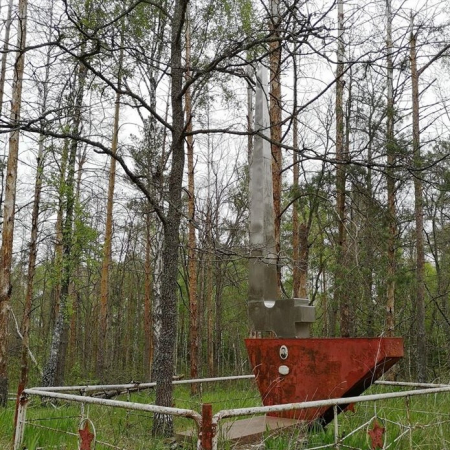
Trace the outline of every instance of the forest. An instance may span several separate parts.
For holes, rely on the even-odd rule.
[[[405,380],[447,382],[450,365],[450,89],[448,80],[450,45],[450,10],[447,2],[427,0],[379,0],[367,1],[327,0],[9,0],[0,2],[0,148],[1,200],[0,303],[0,405],[5,406],[9,395],[30,387],[156,380],[156,403],[171,406],[172,378],[249,374],[250,370],[243,340],[251,333],[248,317],[248,263],[252,252],[248,235],[248,168],[256,135],[271,141],[278,298],[306,298],[317,310],[312,336],[333,337],[403,336],[406,354],[393,375]],[[269,73],[270,137],[254,126],[255,71],[261,64]],[[172,426],[163,420],[155,425],[164,435]]]

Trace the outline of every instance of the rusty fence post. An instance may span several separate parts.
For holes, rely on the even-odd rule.
[[[22,394],[19,403],[16,425],[14,435],[14,443],[13,450],[19,450],[22,446],[25,428],[28,399],[25,395]]]
[[[212,450],[212,443],[214,432],[213,434],[212,417],[212,404],[202,404],[202,415],[201,436],[201,440],[202,450]]]

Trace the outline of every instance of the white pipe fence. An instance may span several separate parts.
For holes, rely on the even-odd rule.
[[[17,421],[14,445],[13,450],[20,450],[23,442],[26,420],[26,413],[29,396],[36,396],[56,399],[73,402],[84,404],[92,404],[120,408],[130,410],[142,411],[190,418],[194,420],[199,430],[202,423],[202,416],[197,412],[193,410],[168,407],[124,401],[106,399],[91,397],[80,395],[68,394],[41,389],[35,389],[33,388],[24,390],[22,396],[19,407]],[[198,448],[200,448],[200,444],[197,444]]]
[[[19,407],[14,446],[14,450],[21,450],[25,430],[27,405],[29,396],[35,396],[58,399],[70,402],[81,403],[83,408],[85,404],[93,404],[119,408],[186,417],[194,420],[198,430],[197,445],[197,450],[218,450],[218,445],[219,433],[218,433],[220,421],[226,418],[266,414],[328,406],[333,408],[334,414],[333,424],[334,428],[334,447],[339,448],[339,431],[338,412],[350,404],[400,398],[408,399],[414,396],[427,395],[439,393],[450,392],[450,385],[444,384],[394,382],[380,381],[375,383],[379,385],[412,388],[416,389],[404,391],[340,398],[267,406],[260,406],[222,410],[212,416],[210,404],[209,413],[205,413],[209,408],[203,408],[202,415],[194,410],[169,407],[92,397],[85,394],[108,390],[144,389],[154,387],[156,383],[136,383],[111,385],[54,387],[25,389]],[[175,380],[174,385],[236,380],[253,379],[253,374],[244,376],[196,379],[192,380]],[[80,391],[81,395],[66,392]]]
[[[450,385],[442,384],[438,385],[427,383],[387,382],[380,381],[375,384],[403,387],[417,387],[421,389],[379,394],[364,395],[352,397],[339,398],[278,405],[222,410],[215,414],[212,418],[211,426],[213,430],[219,430],[219,422],[225,418],[262,414],[275,413],[312,408],[318,408],[326,406],[333,407],[334,413],[333,421],[335,441],[334,445],[337,449],[339,445],[339,438],[338,407],[358,403],[398,398],[408,398],[414,396],[427,395],[437,393],[450,392]],[[218,432],[213,435],[212,450],[218,450]]]
[[[156,382],[143,383],[135,382],[135,383],[108,385],[86,385],[66,386],[44,387],[37,387],[33,388],[41,391],[52,392],[70,392],[74,391],[85,392],[92,392],[110,390],[123,390],[125,391],[129,389],[148,389],[156,386]],[[172,385],[196,384],[225,381],[233,381],[249,379],[254,379],[254,374],[249,375],[233,376],[210,378],[190,379],[173,380]]]

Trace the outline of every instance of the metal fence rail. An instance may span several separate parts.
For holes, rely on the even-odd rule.
[[[273,413],[327,406],[333,407],[334,413],[334,418],[333,422],[334,430],[334,443],[327,447],[339,448],[339,424],[338,420],[340,407],[352,404],[399,398],[404,398],[408,399],[414,396],[428,395],[438,393],[450,392],[450,385],[440,384],[438,385],[427,383],[385,382],[381,381],[376,384],[382,385],[402,387],[416,387],[420,389],[380,394],[360,395],[362,396],[330,399],[278,405],[253,407],[222,410],[212,416],[210,423],[205,423],[205,417],[203,421],[203,430],[211,429],[212,439],[211,443],[204,446],[204,450],[218,450],[218,436],[219,422],[226,418],[247,416],[252,415]],[[315,448],[325,448],[328,446],[323,446]]]
[[[28,401],[31,396],[36,396],[80,403],[83,409],[85,404],[91,404],[155,413],[186,417],[194,420],[198,431],[197,440],[197,450],[218,450],[219,428],[220,422],[226,418],[259,415],[327,406],[332,407],[334,411],[333,425],[334,429],[334,443],[329,445],[315,448],[323,448],[330,447],[339,448],[340,444],[338,414],[347,404],[353,404],[400,398],[407,398],[407,402],[410,397],[450,392],[450,385],[444,384],[393,382],[379,381],[377,385],[410,388],[404,391],[365,395],[354,397],[339,398],[268,406],[260,406],[222,410],[213,415],[211,405],[203,404],[201,413],[190,409],[184,409],[93,397],[86,395],[89,393],[107,390],[121,390],[134,389],[138,386],[143,389],[155,386],[156,383],[127,384],[92,386],[76,386],[45,388],[33,388],[25,390],[20,402],[13,450],[20,450],[23,442],[26,420],[26,414]],[[245,376],[197,379],[193,380],[175,380],[173,384],[185,384],[252,379],[254,375]],[[82,394],[72,394],[67,392],[79,391]],[[407,434],[407,430],[402,434]]]
[[[150,382],[148,383],[131,383],[125,384],[103,385],[86,385],[66,386],[44,387],[37,387],[33,388],[41,391],[52,392],[74,392],[74,391],[86,393],[95,392],[99,392],[107,390],[123,390],[125,391],[129,389],[148,389],[156,386],[156,382]],[[248,375],[232,376],[211,378],[189,379],[174,380],[171,384],[175,385],[198,384],[215,382],[243,380],[250,379],[254,379],[254,374]]]
[[[168,415],[186,417],[194,420],[200,431],[202,424],[202,415],[193,410],[168,407],[124,401],[106,399],[90,397],[83,395],[68,394],[64,393],[32,388],[24,390],[19,406],[14,444],[13,450],[20,450],[22,447],[26,422],[26,414],[28,401],[30,396],[36,396],[50,398],[79,403],[83,405],[88,404],[92,404],[118,408],[164,414]],[[200,449],[200,443],[196,446]]]

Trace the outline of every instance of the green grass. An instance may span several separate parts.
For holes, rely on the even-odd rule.
[[[10,402],[11,406],[8,409],[0,408],[0,448],[6,450],[10,444],[12,440],[13,432],[13,423],[14,413],[13,409],[12,402]]]
[[[355,405],[355,413],[347,412],[339,415],[339,436],[341,443],[352,448],[371,448],[371,442],[368,435],[368,431],[373,428],[373,421],[375,417],[386,430],[383,437],[385,448],[389,448],[401,450],[418,449],[433,449],[440,450],[450,448],[450,394],[445,393],[416,397],[394,399],[363,403]],[[332,423],[325,430],[309,434],[308,447],[334,443],[334,428]],[[369,393],[392,392],[387,388],[373,387]]]
[[[27,424],[23,443],[27,450],[35,450],[40,447],[64,450],[78,449],[78,429],[80,422],[80,404],[59,402],[45,404],[38,398],[32,396],[27,409]],[[156,441],[151,437],[152,421],[152,414],[140,411],[128,411],[123,409],[92,405],[86,405],[85,413],[94,424],[97,433],[97,450],[109,448],[98,443],[102,441],[125,449],[136,450],[167,448],[167,440]],[[202,403],[212,403],[214,412],[224,409],[251,406],[259,403],[259,394],[249,381],[238,381],[213,385],[205,383],[198,396],[191,397],[188,385],[176,387],[174,395],[175,407],[195,410],[200,412]],[[9,408],[0,412],[0,450],[7,450],[11,444],[13,432],[13,402],[10,402]],[[153,389],[130,394],[129,401],[149,404],[155,404]],[[194,423],[191,419],[175,418],[175,430],[180,431],[193,428]],[[125,401],[129,398],[125,395],[115,399]],[[61,433],[65,431],[76,435]],[[53,429],[62,430],[58,432]]]
[[[339,415],[339,432],[342,448],[367,449],[371,447],[367,431],[372,426],[370,422],[375,416],[386,429],[384,437],[386,446],[393,449],[433,449],[440,450],[450,448],[450,394],[445,393],[404,399],[395,399],[357,404],[355,413],[349,412]],[[40,447],[67,450],[78,449],[77,431],[80,421],[80,405],[61,403],[54,405],[44,404],[37,398],[33,398],[28,406],[27,419],[30,423],[26,427],[24,444],[28,450],[35,450]],[[151,438],[152,414],[115,408],[102,407],[91,405],[84,410],[96,427],[97,433],[97,450],[109,448],[98,443],[101,440],[130,450],[147,450],[168,448],[168,441],[156,441]],[[188,386],[180,386],[175,389],[175,406],[200,411],[202,403],[212,403],[214,412],[226,409],[261,405],[259,394],[250,381],[204,384],[201,394],[191,398]],[[302,427],[272,434],[267,433],[259,448],[270,450],[294,450],[334,443],[334,429],[332,423],[325,430],[319,429],[308,432]],[[13,401],[7,410],[0,410],[0,448],[6,450],[10,449],[13,431]],[[154,404],[154,391],[144,391],[130,395],[130,401]],[[193,420],[176,417],[175,426],[177,431],[193,428]],[[220,448],[225,450],[239,448],[233,443],[220,443]],[[374,387],[368,392],[373,393],[390,391],[385,387]],[[54,431],[48,428],[53,428],[75,434],[69,435]],[[407,431],[410,424],[413,432]],[[124,395],[121,400],[128,399]],[[398,439],[403,432],[403,437]]]

